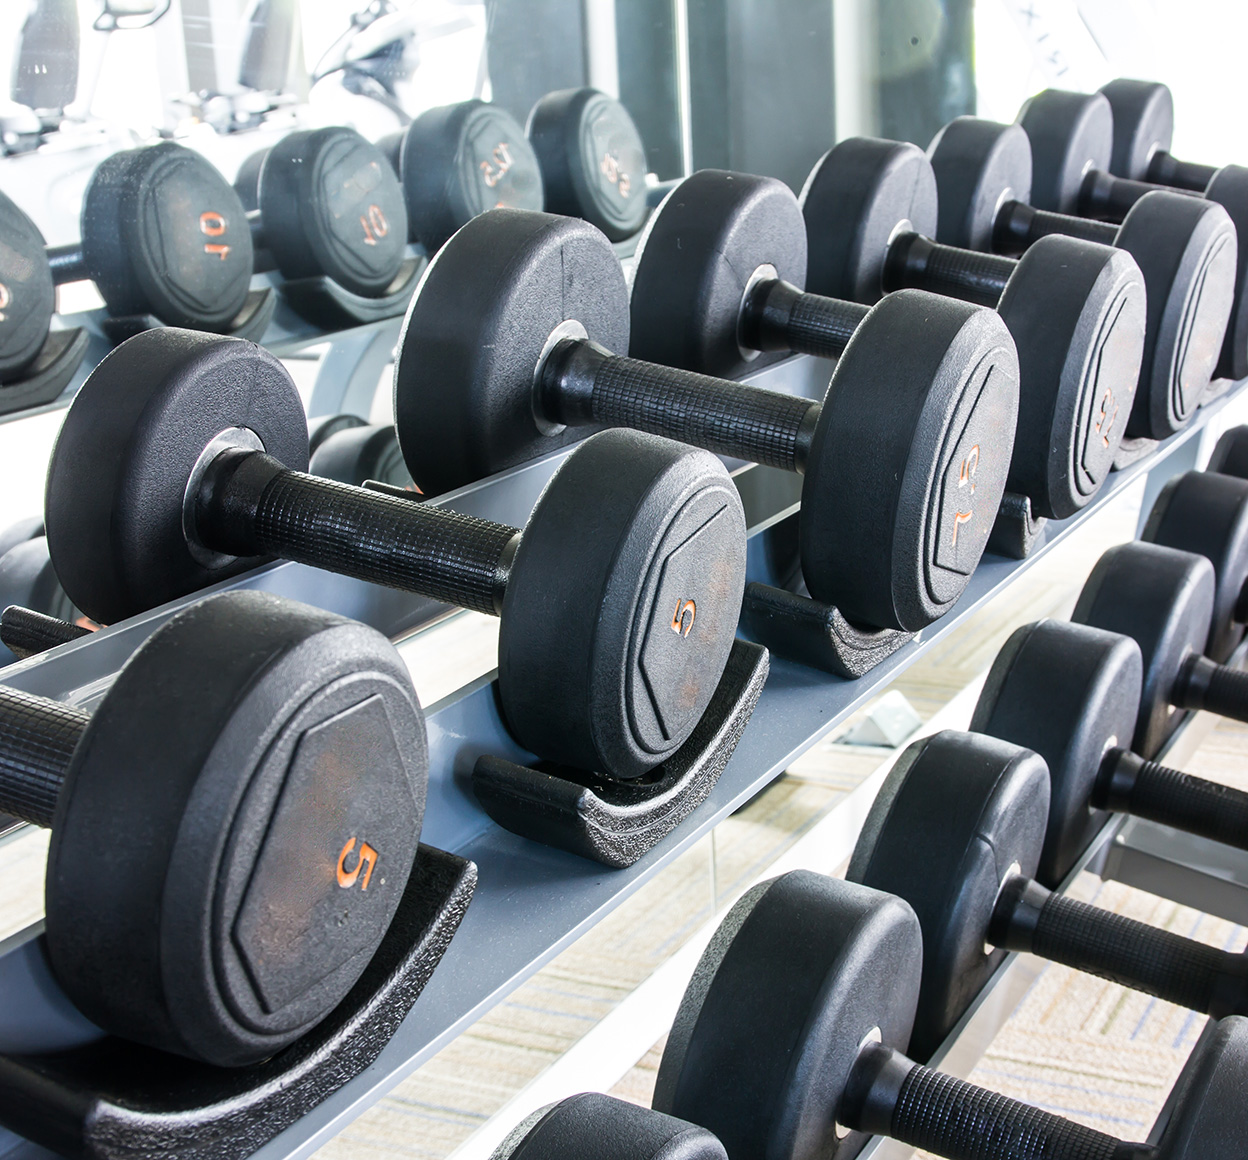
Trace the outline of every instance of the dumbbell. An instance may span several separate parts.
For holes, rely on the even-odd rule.
[[[1120,223],[1139,198],[1161,186],[1144,181],[1123,179],[1110,172],[1116,123],[1109,101],[1103,94],[1086,94],[1050,89],[1028,100],[1020,112],[1019,123],[1030,138],[1033,163],[1032,203],[1038,208]],[[1238,380],[1248,374],[1248,282],[1244,276],[1248,265],[1248,168],[1229,166],[1212,174],[1202,190],[1206,198],[1223,206],[1237,229],[1237,268],[1234,304],[1215,375]]]
[[[1145,351],[1140,379],[1125,432],[1131,437],[1165,438],[1189,421],[1207,389],[1219,357],[1235,295],[1236,235],[1230,217],[1218,204],[1166,191],[1150,191],[1132,206],[1120,226],[1035,208],[1026,203],[1031,189],[1031,143],[1022,127],[959,117],[939,131],[927,150],[937,177],[939,196],[938,240],[981,250],[1020,254],[1041,237],[1053,234],[1073,236],[1122,248],[1134,257],[1144,275],[1148,304]]]
[[[432,256],[461,225],[487,210],[500,207],[542,210],[544,198],[541,168],[520,124],[501,107],[475,99],[430,109],[417,116],[407,128],[382,138],[378,143],[402,182],[412,240],[420,242]]]
[[[1145,306],[1142,276],[1128,254],[1070,239],[1054,239],[1018,261],[966,252],[931,242],[937,221],[936,180],[923,153],[914,145],[863,138],[844,140],[819,160],[806,180],[800,200],[808,237],[806,287],[813,292],[869,305],[884,293],[912,286],[998,309],[1018,348],[1021,378],[1019,412],[1007,489],[1030,497],[1035,516],[1064,519],[1084,506],[1104,482],[1123,434],[1122,415],[1129,411],[1142,356]],[[637,304],[641,287],[639,263],[633,303]],[[668,240],[669,249],[688,244],[680,237]],[[663,296],[670,311],[678,299],[669,293]],[[644,333],[634,312],[634,335]],[[647,282],[645,302],[655,288]]]
[[[370,480],[396,488],[415,490],[404,462],[394,427],[389,424],[367,424],[359,423],[334,431],[324,437],[310,455],[308,471],[313,475],[361,487]]]
[[[75,623],[16,605],[9,605],[0,609],[0,645],[18,659],[25,659],[90,634],[93,630],[85,625]],[[0,649],[0,664],[7,663]]]
[[[379,297],[392,285],[405,258],[408,228],[404,193],[383,152],[352,129],[334,126],[290,133],[270,149],[252,155],[242,165],[234,183],[242,205],[247,207],[256,252],[271,255],[274,267],[288,280],[325,275],[358,296]]]
[[[622,103],[598,90],[586,87],[552,92],[538,100],[530,111],[524,132],[540,166],[545,209],[552,213],[580,217],[597,226],[613,243],[624,240],[639,231],[646,217],[646,156],[640,132]]]
[[[713,457],[655,437],[620,431],[601,433],[571,455],[549,482],[524,530],[303,474],[308,464],[305,420],[298,392],[279,360],[252,343],[169,329],[140,334],[110,352],[86,381],[70,407],[50,460],[45,515],[52,560],[67,593],[92,618],[108,624],[206,586],[275,555],[500,617],[499,690],[505,720],[524,747],[553,761],[632,778],[660,764],[685,741],[709,704],[732,648],[744,582],[745,528],[742,504],[722,464]]]
[[[118,316],[151,314],[170,325],[213,331],[227,330],[246,302],[253,261],[252,243],[241,204],[230,186],[203,156],[170,141],[113,154],[96,168],[83,195],[80,243],[47,248],[35,224],[6,197],[0,194],[0,234],[5,240],[0,256],[0,382],[17,377],[32,363],[44,343],[55,306],[54,285],[86,279],[94,281],[111,314]]]
[[[1204,556],[1213,564],[1216,582],[1209,636],[1203,648],[1205,655],[1216,662],[1226,662],[1244,636],[1248,610],[1248,481],[1212,470],[1186,472],[1171,478],[1156,497],[1140,539]]]
[[[46,950],[54,975],[73,1003],[103,1030],[153,1047],[221,1066],[240,1066],[267,1058],[300,1036],[336,1007],[359,978],[395,914],[416,856],[425,801],[427,756],[424,717],[404,665],[385,637],[361,624],[265,593],[233,592],[210,598],[175,615],[130,658],[94,713],[0,686],[0,810],[52,830],[46,881]]]
[[[434,259],[408,312],[395,377],[395,415],[399,441],[416,484],[427,494],[446,490],[559,448],[599,425],[636,427],[724,454],[805,474],[800,517],[803,567],[810,593],[858,623],[915,632],[944,613],[961,592],[980,558],[1003,491],[1017,406],[1018,370],[1014,346],[1001,319],[990,311],[913,291],[887,298],[862,322],[844,349],[823,403],[607,353],[629,348],[628,294],[621,266],[605,236],[583,220],[499,209],[467,223]]]
[[[1226,431],[1219,437],[1206,468],[1207,471],[1248,479],[1248,426],[1240,425]]]
[[[952,1160],[1230,1160],[1244,1153],[1243,1092],[1248,1084],[1248,1018],[1228,1017],[1198,1044],[1176,1085],[1166,1126],[1157,1145],[1131,1144],[915,1063],[901,1053],[909,1038],[927,946],[913,909],[899,898],[864,886],[807,871],[794,871],[751,889],[735,904],[712,938],[686,991],[660,1063],[653,1107],[712,1130],[735,1160],[850,1160],[868,1143],[868,1134],[885,1135]]]
[[[1152,759],[1185,716],[1180,710],[1203,710],[1238,720],[1248,720],[1248,674],[1216,663],[1203,655],[1209,636],[1217,590],[1213,565],[1203,556],[1139,540],[1111,547],[1099,559],[1082,588],[1070,619],[1134,638],[1142,650],[1143,676],[1139,712],[1130,748],[1142,757]]]
[[[13,604],[68,621],[76,621],[80,615],[62,588],[52,566],[42,519],[35,518],[17,522],[0,533],[0,611]],[[20,659],[0,642],[0,666]]]
[[[1248,794],[1144,759],[1129,749],[1139,713],[1144,670],[1140,650],[1133,638],[1079,623],[1045,620],[1018,628],[997,653],[971,720],[970,729],[1034,750],[1048,763],[1050,787],[1048,824],[1035,875],[1048,888],[1059,885],[1113,812],[1142,817],[1242,849],[1248,849]]]
[[[491,1155],[490,1160],[583,1160],[591,1156],[599,1160],[728,1160],[722,1144],[706,1129],[628,1102],[598,1093],[581,1093],[544,1107],[525,1117]]]
[[[1054,893],[1034,879],[1049,821],[1050,796],[1049,771],[1042,757],[1027,748],[981,734],[946,731],[911,743],[890,771],[866,819],[847,871],[848,880],[900,897],[914,908],[922,928],[923,975],[910,1051],[924,1060],[941,1044],[999,966],[1007,951],[1025,951],[1214,1017],[1248,1013],[1248,954],[1228,952]]]

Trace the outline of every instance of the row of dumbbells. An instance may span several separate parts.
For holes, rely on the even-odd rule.
[[[7,243],[0,261],[0,384],[22,377],[40,355],[53,317],[55,285],[86,279],[94,281],[112,316],[151,316],[166,324],[216,332],[231,331],[244,309],[253,272],[276,269],[287,280],[323,277],[366,299],[386,296],[403,282],[408,240],[433,253],[466,219],[500,205],[584,215],[617,239],[636,233],[646,212],[646,164],[640,137],[622,105],[591,89],[552,92],[534,105],[525,130],[501,108],[476,100],[429,110],[401,132],[374,145],[349,128],[337,127],[298,131],[245,161],[232,188],[201,154],[171,142],[124,151],[97,166],[84,196],[80,242],[48,249],[32,221],[7,198],[0,197],[0,226]]]

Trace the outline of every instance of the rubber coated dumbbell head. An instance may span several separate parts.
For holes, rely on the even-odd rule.
[[[619,260],[601,233],[581,220],[500,210],[473,220],[433,259],[407,312],[394,377],[394,412],[399,441],[416,483],[426,494],[440,494],[584,438],[585,431],[540,424],[535,414],[535,381],[544,357],[561,337],[584,337],[614,352],[629,350],[628,292]]]
[[[805,284],[807,257],[806,229],[800,206],[789,188],[777,179],[703,169],[682,181],[664,200],[647,221],[635,255],[631,293],[631,343],[628,353],[637,358],[714,375],[736,376],[760,353],[743,345],[739,331],[746,297],[754,281],[775,277],[800,288]]]
[[[338,430],[325,437],[310,457],[309,470],[311,474],[358,486],[370,480],[410,490],[413,486],[399,447],[393,424],[368,425],[362,424]]]
[[[233,188],[202,155],[172,142],[164,143],[114,154],[96,168],[85,192],[82,213],[83,258],[87,270],[114,316],[151,313],[168,325],[226,331],[246,301],[253,264],[253,248],[245,213]]]
[[[615,242],[633,235],[641,226],[646,214],[646,158],[641,135],[624,105],[593,87],[555,91],[544,96],[531,109],[524,132],[539,162],[547,211],[585,218]]]
[[[1130,179],[1148,180],[1151,160],[1158,151],[1170,151],[1174,126],[1174,111],[1171,90],[1162,83],[1120,78],[1103,85],[1100,91],[1111,107],[1113,137],[1110,168],[1113,173]]]
[[[711,701],[734,641],[745,574],[745,520],[740,498],[721,462],[712,454],[618,428],[597,434],[568,459],[547,485],[525,526],[504,598],[499,647],[499,682],[504,715],[518,739],[535,753],[560,755],[560,760],[583,769],[612,771],[617,777],[638,777],[670,757],[690,734]]]
[[[8,197],[0,192],[0,238],[5,252],[2,261],[6,276],[0,283],[0,383],[18,378],[32,363],[43,347],[55,307],[55,293],[50,267],[45,254],[45,240],[33,221]]]
[[[715,1133],[730,1156],[841,1160],[855,1155],[868,1140],[861,1133],[840,1137],[833,1118],[861,1044],[874,1038],[901,1051],[908,1042],[918,994],[923,951],[919,924],[912,909],[898,898],[807,871],[797,871],[752,888],[733,906],[706,949],[680,1006],[661,1061],[653,1103],[656,1109],[702,1125]]]
[[[1046,620],[1020,627],[1008,639],[995,658],[971,720],[970,729],[1040,753],[1048,765],[1050,786],[1048,823],[1035,877],[1048,888],[1057,887],[1110,815],[1092,806],[1093,792],[1105,753],[1113,746],[1130,746],[1140,705],[1143,666],[1139,647],[1132,638],[1078,623]]]
[[[872,806],[852,856],[846,876],[853,881],[904,898],[914,909],[922,928],[922,983],[910,1052],[924,1059],[939,1045],[1003,959],[1005,951],[986,948],[989,925],[1002,883],[1011,874],[1034,875],[1044,840],[1049,808],[1049,779],[1044,761],[1037,754],[992,738],[948,731],[912,743],[893,767]]]
[[[335,415],[322,416],[308,421],[308,434],[309,454],[314,455],[321,445],[331,437],[345,430],[367,426],[367,420],[354,414],[340,413]]]
[[[233,559],[199,547],[192,536],[195,486],[213,452],[227,445],[263,449],[293,470],[306,471],[308,464],[306,417],[297,391],[279,360],[255,344],[189,332],[165,330],[142,333],[113,349],[85,382],[67,414],[52,453],[45,496],[45,516],[53,565],[72,601],[91,618],[107,625],[208,585],[259,562]]]
[[[1176,1083],[1170,1118],[1158,1144],[1156,1160],[1232,1160],[1243,1152],[1243,1093],[1248,1082],[1248,1017],[1231,1016],[1219,1020],[1208,1037],[1200,1041]]]
[[[1144,758],[1154,757],[1183,718],[1173,706],[1177,682],[1185,659],[1203,653],[1208,639],[1216,591],[1215,576],[1211,563],[1202,556],[1139,540],[1111,547],[1098,560],[1079,595],[1071,619],[1132,637],[1139,644],[1143,659],[1142,693],[1136,727],[1130,747]]]
[[[229,1066],[255,1061],[281,1050],[336,1006],[362,973],[395,913],[415,858],[424,807],[427,756],[423,717],[404,665],[384,637],[361,624],[263,594],[241,591],[213,598],[176,615],[132,657],[85,728],[57,801],[47,877],[47,943],[53,971],[77,1006],[101,1027],[166,1050]]]
[[[1223,432],[1216,443],[1207,466],[1208,471],[1234,476],[1248,480],[1248,426],[1241,425]]]
[[[934,174],[923,152],[911,144],[861,137],[844,140],[822,157],[808,175],[800,197],[808,235],[807,291],[867,303],[877,302],[883,292],[883,272],[891,238],[903,229],[926,236],[935,236],[937,225],[937,188]]]
[[[541,210],[544,199],[542,176],[538,160],[519,123],[501,107],[477,99],[426,110],[402,133],[391,135],[378,143],[398,164],[398,170],[406,195],[411,234],[432,255],[463,223],[488,210],[501,207]]]
[[[492,1154],[489,1160],[583,1160],[591,1155],[598,1160],[728,1160],[722,1144],[707,1130],[676,1118],[599,1093],[581,1093],[542,1108],[525,1118]]]
[[[926,151],[940,189],[938,225],[935,236],[947,244],[983,251],[991,251],[998,212],[1007,200],[1030,202],[1033,177],[1033,148],[1026,132],[1017,124],[1005,124],[963,115],[946,124],[933,139]]]
[[[1224,663],[1243,638],[1248,617],[1248,601],[1243,597],[1248,576],[1248,481],[1211,471],[1190,471],[1170,479],[1158,495],[1140,539],[1204,556],[1213,564],[1217,582],[1209,637],[1203,651],[1212,659]]]
[[[394,280],[404,257],[408,228],[403,189],[381,150],[354,131],[340,126],[290,133],[268,151],[259,174],[258,198],[265,243],[285,277],[298,278],[326,274],[357,295],[375,296],[383,293]]]

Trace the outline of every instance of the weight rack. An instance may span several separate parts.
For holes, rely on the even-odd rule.
[[[253,1154],[260,1160],[306,1157],[760,790],[807,750],[1095,514],[1144,480],[1144,512],[1167,479],[1204,461],[1222,412],[1248,401],[1248,383],[1239,383],[1205,406],[1189,426],[1111,478],[1090,505],[1069,520],[1049,523],[1043,545],[1022,562],[987,554],[954,609],[863,678],[849,682],[773,657],[771,674],[748,729],[707,801],[633,867],[614,871],[521,838],[493,824],[473,797],[466,776],[481,753],[521,761],[530,759],[508,735],[499,717],[489,674],[426,708],[430,748],[429,798],[422,841],[476,862],[481,880],[461,929],[415,1007],[373,1065]],[[134,650],[175,612],[213,591],[248,587],[281,593],[363,621],[394,638],[443,616],[446,606],[286,562],[257,570],[1,671],[0,682],[90,709]],[[1111,822],[1094,848],[1108,875],[1142,887],[1173,874],[1213,912],[1240,922],[1248,918],[1248,873],[1229,877],[1205,843],[1175,843],[1163,827],[1136,820]],[[503,522],[522,524],[565,451],[431,501],[436,504]],[[796,509],[801,478],[752,465],[730,464],[746,507],[751,546],[751,579],[769,579],[758,572],[757,534]],[[829,364],[795,355],[744,380],[805,397],[821,397]],[[16,1013],[37,1025],[47,1001],[32,989],[5,988],[0,998],[0,1038]],[[47,1154],[10,1133],[0,1133],[0,1157],[30,1160]],[[0,973],[41,930],[38,924],[0,945]],[[1018,956],[1011,955],[966,1021],[991,1007],[990,999],[1017,968]],[[956,1043],[961,1025],[944,1051]]]

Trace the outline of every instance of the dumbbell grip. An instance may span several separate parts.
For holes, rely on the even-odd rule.
[[[1181,161],[1166,151],[1158,151],[1151,157],[1147,176],[1149,181],[1180,189],[1203,193],[1218,171],[1216,167],[1198,163]]]
[[[1048,891],[1035,881],[1017,875],[1003,886],[988,930],[988,942],[1003,949],[1029,952],[1199,1012],[1219,1017],[1232,1013],[1248,1013],[1245,987],[1248,959]]]
[[[21,660],[90,634],[91,629],[20,606],[9,606],[0,613],[0,642]]]
[[[64,245],[47,247],[46,254],[51,271],[54,284],[59,285],[90,279],[90,275],[86,268],[81,241]]]
[[[920,234],[909,232],[898,235],[890,243],[883,270],[883,289],[887,292],[909,287],[933,292],[991,308],[996,307],[1011,276],[1017,267],[1016,260],[995,254],[982,253],[938,243]]]
[[[539,379],[539,405],[547,421],[572,425],[598,424],[639,429],[721,454],[792,471],[804,471],[821,407],[814,401],[717,378],[613,355],[588,341],[564,340],[548,355]]]
[[[196,532],[206,548],[239,556],[273,555],[492,615],[499,614],[519,534],[517,529],[451,511],[286,469],[280,462],[260,452],[230,450],[219,455],[206,472],[196,504]]]
[[[880,1043],[865,1044],[853,1066],[837,1118],[844,1127],[891,1138],[950,1160],[1141,1160],[1152,1153],[1145,1145],[1130,1144],[1024,1103],[917,1064]]]
[[[1216,663],[1201,655],[1193,653],[1188,656],[1181,666],[1171,693],[1171,701],[1176,707],[1194,710],[1205,710],[1235,720],[1248,722],[1248,672]]]
[[[1156,184],[1117,177],[1103,170],[1092,169],[1086,176],[1079,195],[1078,206],[1080,215],[1100,219],[1107,222],[1121,222],[1134,205],[1147,193],[1158,189]]]
[[[1144,818],[1241,849],[1248,849],[1248,793],[1194,776],[1143,758],[1128,750],[1116,748],[1109,751],[1102,763],[1092,794],[1092,805],[1097,808]]]
[[[90,718],[87,713],[55,701],[0,686],[0,811],[44,828],[51,827],[57,799],[73,753]]]
[[[1002,254],[1021,254],[1033,243],[1042,237],[1054,234],[1073,237],[1106,245],[1115,245],[1119,227],[1109,223],[1040,210],[1019,201],[1007,201],[998,212],[993,229],[993,249]]]
[[[741,311],[739,329],[739,344],[747,350],[764,351],[790,351],[831,359],[839,357],[871,308],[862,304],[805,292],[780,279],[766,279],[756,284],[747,295]]]

